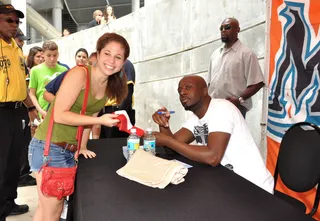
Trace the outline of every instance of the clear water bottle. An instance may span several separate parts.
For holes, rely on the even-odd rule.
[[[60,217],[60,221],[66,221],[67,217],[68,209],[68,202],[65,198],[64,203],[63,210]]]
[[[143,140],[143,147],[145,151],[150,153],[154,155],[156,154],[156,139],[154,135],[152,134],[152,130],[151,128],[147,128],[146,134],[144,135]]]
[[[130,130],[130,135],[128,137],[127,142],[128,154],[128,158],[127,160],[129,161],[133,155],[136,150],[140,148],[140,139],[138,135],[136,133],[136,128],[135,130],[134,128]]]

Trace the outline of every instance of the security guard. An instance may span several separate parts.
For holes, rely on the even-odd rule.
[[[37,112],[28,95],[25,80],[25,73],[24,58],[21,50],[14,40],[15,35],[20,22],[18,18],[23,18],[24,14],[9,4],[0,5],[0,139],[1,143],[0,154],[0,221],[4,221],[7,215],[17,215],[28,212],[29,208],[28,205],[18,205],[13,201],[17,196],[17,188],[20,171],[20,154],[24,143],[24,138],[22,120],[24,110],[23,107],[24,104],[28,109],[31,123],[37,116]]]

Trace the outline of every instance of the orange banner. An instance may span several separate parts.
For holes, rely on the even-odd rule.
[[[269,78],[269,85],[270,93],[269,97],[267,146],[267,166],[271,173],[274,173],[276,163],[279,149],[279,145],[286,130],[293,124],[298,122],[307,121],[320,126],[320,99],[319,95],[320,85],[320,34],[319,30],[320,20],[320,0],[271,0],[270,30],[269,37],[270,37]],[[279,178],[276,189],[295,197],[305,203],[308,207],[307,212],[309,212],[313,205],[315,194],[315,189],[302,194],[288,190]],[[314,217],[320,221],[320,211],[318,210]]]

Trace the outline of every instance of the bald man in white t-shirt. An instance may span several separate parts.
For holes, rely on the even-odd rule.
[[[208,89],[205,80],[198,76],[186,76],[180,80],[178,88],[181,103],[185,110],[193,112],[193,114],[183,126],[182,128],[175,133],[171,132],[169,125],[170,114],[165,107],[160,109],[153,114],[153,121],[159,125],[160,132],[155,132],[157,146],[166,146],[186,157],[192,160],[214,166],[221,165],[226,167],[263,189],[273,194],[274,180],[271,174],[267,169],[245,121],[239,110],[230,102],[225,99],[212,99],[208,94]],[[197,145],[190,144],[195,140]],[[159,114],[159,110],[165,113],[166,114]]]

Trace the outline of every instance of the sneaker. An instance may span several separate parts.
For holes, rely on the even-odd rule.
[[[18,187],[31,186],[36,185],[36,179],[29,175],[27,177],[22,179],[22,180],[19,181],[18,186]]]
[[[29,206],[25,204],[21,205],[18,205],[15,203],[12,204],[11,213],[10,211],[9,216],[12,215],[20,215],[28,212],[29,210]]]

